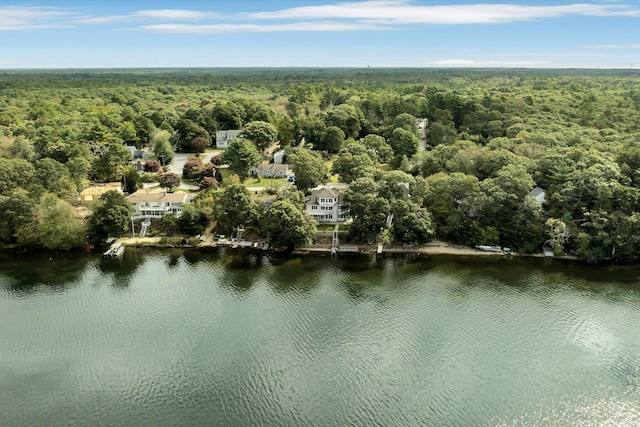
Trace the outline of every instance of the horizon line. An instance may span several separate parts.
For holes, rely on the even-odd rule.
[[[45,71],[56,70],[60,71],[87,70],[193,70],[210,70],[253,69],[341,69],[345,70],[350,69],[383,69],[387,70],[414,69],[455,70],[640,70],[640,66],[633,65],[626,67],[617,66],[607,67],[585,67],[575,66],[571,67],[551,66],[542,67],[488,66],[379,66],[143,66],[121,67],[116,66],[112,67],[0,67],[0,72],[7,71]]]

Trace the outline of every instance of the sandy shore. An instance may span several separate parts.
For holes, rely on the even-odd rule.
[[[409,254],[454,255],[477,256],[505,256],[501,253],[496,253],[481,251],[470,247],[443,245],[429,245],[420,246],[396,246],[392,245],[384,246],[382,254]],[[297,252],[324,253],[330,253],[331,250],[329,245],[314,245],[308,247],[298,248]],[[366,253],[375,254],[377,251],[377,245],[357,245],[358,250],[357,253]]]
[[[469,247],[458,245],[452,245],[445,242],[435,241],[425,245],[415,246],[409,246],[387,245],[383,246],[383,251],[382,255],[389,254],[445,255],[474,256],[490,256],[497,257],[506,256],[501,252],[488,252]],[[116,240],[126,246],[135,247],[177,247],[209,249],[217,247],[216,243],[209,241],[203,242],[196,246],[188,245],[165,244],[161,243],[162,237],[150,237],[142,238],[135,237],[131,238],[121,238]],[[314,245],[299,248],[294,251],[295,254],[331,254],[331,247],[327,244],[314,244]],[[378,245],[357,245],[357,252],[351,253],[370,254],[376,254]],[[518,256],[544,258],[543,254],[512,254]],[[562,256],[553,258],[579,261],[579,258],[574,256]],[[250,250],[255,248],[244,248]]]

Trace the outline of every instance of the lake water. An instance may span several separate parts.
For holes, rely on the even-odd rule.
[[[541,260],[436,257],[421,259],[394,259],[305,257],[285,260],[225,253],[127,251],[121,261],[89,256],[38,255],[0,258],[0,426],[184,426],[201,425],[230,426],[369,425],[398,426],[612,426],[640,425],[640,267],[594,267]]]

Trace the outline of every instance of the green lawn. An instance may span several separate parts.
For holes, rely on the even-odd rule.
[[[318,225],[317,226],[317,230],[320,231],[333,231],[335,227],[333,224],[320,224]]]
[[[182,183],[189,185],[192,185],[199,186],[199,182],[194,181],[194,180],[182,178]]]
[[[271,178],[263,178],[259,181],[254,177],[246,179],[242,184],[247,187],[257,187],[266,188],[272,186],[276,187],[288,184],[287,183],[287,178],[269,179]],[[228,168],[219,169],[223,178],[223,182],[227,178],[233,174]]]
[[[250,187],[261,187],[265,188],[273,186],[274,187],[282,186],[287,184],[287,179],[285,178],[272,179],[268,178],[263,178],[259,181],[254,178],[249,178],[243,182],[243,185]]]

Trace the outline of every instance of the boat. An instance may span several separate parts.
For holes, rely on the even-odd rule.
[[[125,249],[125,247],[120,243],[116,242],[111,245],[109,249],[105,252],[104,252],[103,256],[108,257],[118,257],[122,255]]]
[[[498,246],[482,245],[476,245],[475,248],[482,251],[489,252],[499,253],[503,251],[502,247]]]

